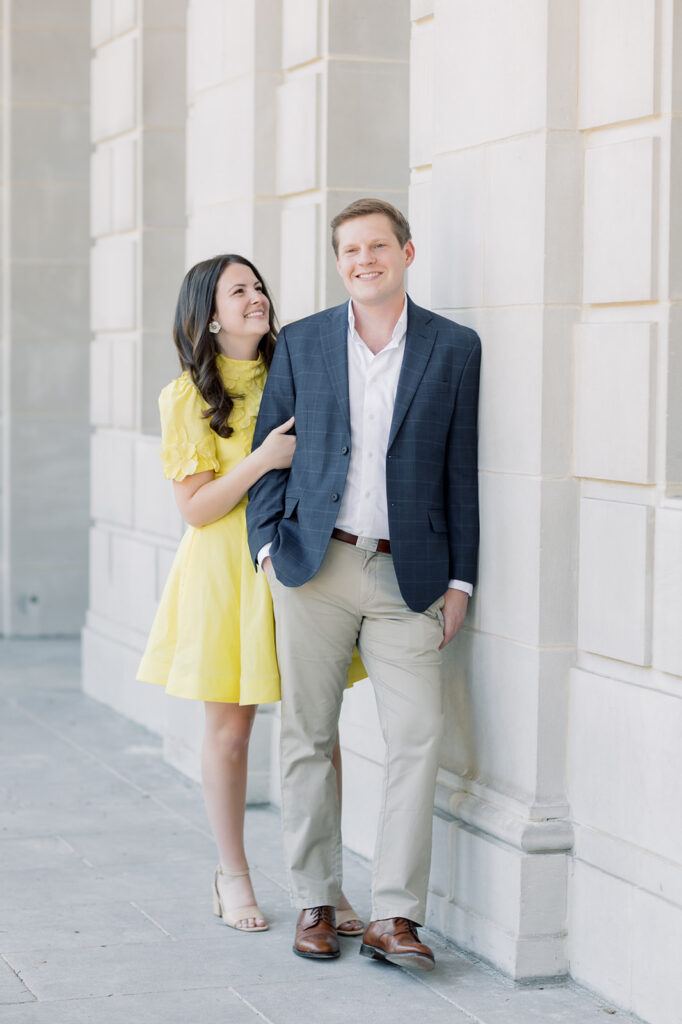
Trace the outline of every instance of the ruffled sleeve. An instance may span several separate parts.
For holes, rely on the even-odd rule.
[[[162,390],[159,400],[161,419],[162,441],[161,457],[164,474],[167,478],[180,482],[188,476],[209,470],[219,471],[220,465],[216,450],[215,436],[210,427],[208,419],[201,417],[206,404],[190,377],[185,373]]]

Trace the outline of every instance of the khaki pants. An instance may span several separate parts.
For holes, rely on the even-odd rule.
[[[371,920],[402,916],[423,925],[431,854],[432,815],[442,722],[441,655],[438,648],[442,638],[441,598],[422,614],[409,609],[400,595],[391,555],[367,552],[332,538],[320,570],[307,584],[288,589],[277,580],[270,564],[268,574],[275,608],[277,647],[282,683],[281,774],[284,843],[293,905],[298,908],[337,904],[342,884],[342,858],[340,820],[335,773],[331,760],[347,672],[356,641],[373,686],[386,749],[381,806],[373,864]]]

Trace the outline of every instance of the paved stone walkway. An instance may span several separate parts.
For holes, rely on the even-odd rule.
[[[273,925],[268,933],[242,936],[212,916],[209,891],[215,856],[198,786],[163,763],[159,738],[80,694],[78,645],[73,641],[0,641],[0,1021],[4,1024],[301,1024],[309,1021],[375,1024],[602,1024],[634,1020],[570,985],[527,987],[517,985],[428,933],[438,959],[435,972],[419,976],[358,957],[358,939],[344,939],[340,960],[314,964],[291,953],[294,917],[285,892],[278,813],[270,807],[250,807],[247,816],[248,847],[256,891]],[[346,893],[365,916],[368,908],[369,867],[360,858],[346,854]]]

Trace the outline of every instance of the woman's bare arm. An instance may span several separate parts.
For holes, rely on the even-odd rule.
[[[201,472],[187,477],[180,482],[174,481],[174,491],[177,505],[184,520],[193,527],[205,526],[223,517],[243,499],[252,485],[269,470],[288,468],[292,461],[297,437],[286,432],[293,427],[294,417],[271,431],[261,445],[225,475],[216,478],[213,470]]]

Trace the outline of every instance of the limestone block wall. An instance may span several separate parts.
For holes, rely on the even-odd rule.
[[[406,210],[407,170],[407,132],[409,33],[409,5],[406,0],[376,0],[371,5],[358,0],[283,0],[282,55],[283,80],[277,96],[277,190],[282,199],[281,234],[281,315],[286,322],[342,301],[346,295],[337,273],[329,239],[329,220],[352,200],[368,195],[379,196]]]
[[[280,81],[281,7],[279,0],[255,0],[247,5],[239,0],[189,0],[188,15],[187,207],[188,221],[186,264],[223,252],[240,253],[255,261],[276,296],[279,289],[279,206],[275,187],[276,91]]]
[[[0,634],[15,635],[75,633],[81,626],[87,600],[88,378],[88,75],[89,55],[87,25],[89,3],[79,0],[66,5],[37,0],[30,4],[5,4],[2,13],[2,145],[0,247],[2,302],[0,361]]]
[[[92,156],[91,161],[91,423],[91,469],[90,600],[83,636],[83,689],[122,712],[162,732],[166,714],[160,689],[135,683],[135,669],[183,526],[160,470],[157,397],[162,386],[177,373],[170,332],[177,289],[184,272],[185,222],[185,4],[179,0],[93,0],[91,7]]]
[[[682,802],[680,735],[682,699],[682,505],[680,485],[681,430],[679,413],[680,253],[679,185],[682,169],[678,144],[682,90],[682,4],[599,1],[581,6],[578,123],[584,139],[583,308],[574,339],[574,472],[580,480],[580,547],[578,597],[578,655],[570,686],[568,784],[576,840],[570,882],[568,949],[573,976],[655,1024],[679,1021],[682,991],[676,952],[682,937],[682,828],[678,809]]]
[[[478,582],[466,627],[446,656],[447,727],[434,827],[436,847],[429,921],[438,928],[518,978],[565,973],[566,883],[572,839],[564,776],[568,674],[574,656],[577,546],[577,488],[571,472],[571,342],[580,302],[582,144],[575,125],[577,4],[526,3],[463,2],[413,2],[410,126],[410,217],[418,250],[409,285],[414,299],[478,331],[483,341],[480,429],[481,550]]]

